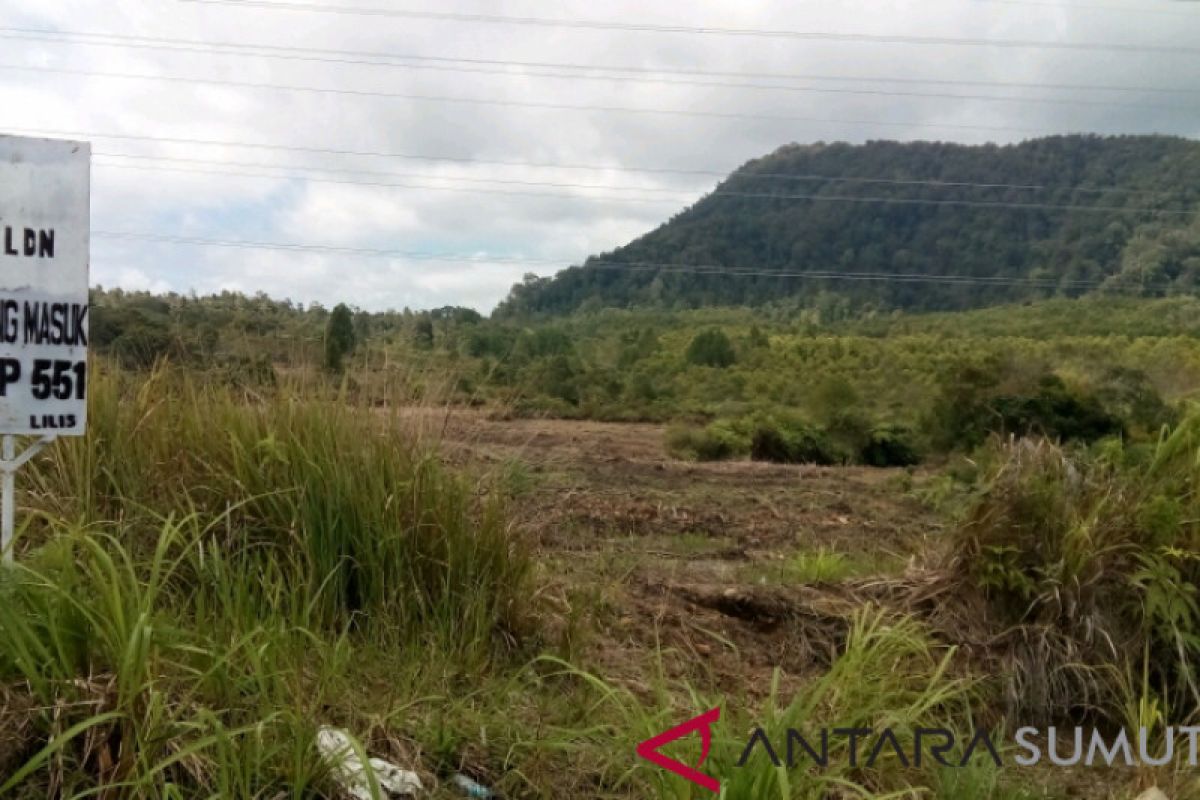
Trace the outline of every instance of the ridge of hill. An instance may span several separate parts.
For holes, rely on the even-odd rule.
[[[959,310],[1054,296],[1076,296],[1096,291],[1156,295],[1194,292],[1200,285],[1200,220],[1192,212],[1200,206],[1200,142],[1177,137],[1072,135],[1034,139],[1017,144],[974,146],[933,142],[894,142],[791,144],[741,167],[709,194],[652,231],[622,247],[547,278],[527,276],[497,309],[498,316],[569,313],[606,307],[694,308],[712,306],[782,304],[916,310]],[[698,264],[720,267],[705,273],[685,270]],[[728,270],[754,271],[753,275],[729,275]]]

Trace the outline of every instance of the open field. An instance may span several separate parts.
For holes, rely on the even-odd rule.
[[[1161,433],[1061,444],[1039,437],[989,436],[980,447],[908,467],[822,466],[747,460],[684,461],[671,454],[671,425],[512,416],[511,406],[414,403],[409,393],[369,374],[294,374],[250,383],[165,364],[140,372],[101,362],[92,379],[89,436],[50,448],[24,472],[19,564],[0,584],[0,672],[5,736],[0,745],[0,792],[19,797],[344,797],[336,768],[315,754],[320,726],[343,727],[366,752],[416,772],[430,797],[461,797],[452,780],[462,773],[512,798],[689,798],[702,791],[634,756],[637,743],[715,706],[725,712],[704,770],[724,782],[726,798],[1009,800],[1130,799],[1152,784],[1185,799],[1198,789],[1187,767],[1017,769],[976,761],[961,769],[906,763],[900,755],[856,765],[843,744],[834,744],[829,767],[776,768],[762,753],[740,766],[749,731],[762,728],[888,728],[906,741],[923,727],[1010,732],[1018,725],[1088,725],[1104,731],[1145,726],[1156,741],[1194,720],[1195,595],[1200,416],[1181,403]],[[694,764],[693,742],[669,751]]]
[[[996,668],[997,654],[989,651],[984,631],[969,622],[970,611],[944,607],[964,601],[945,573],[955,515],[931,500],[940,469],[882,469],[771,464],[748,461],[699,463],[676,460],[664,448],[664,425],[508,418],[463,409],[415,412],[425,428],[433,419],[450,459],[466,468],[499,471],[519,498],[517,519],[534,541],[534,556],[547,600],[547,621],[561,615],[563,629],[573,625],[570,656],[614,685],[629,687],[638,697],[662,700],[662,684],[762,709],[822,678],[842,653],[856,613],[868,606],[919,618],[941,646],[955,649],[954,669],[964,674]],[[1004,798],[1064,797],[1131,798],[1138,783],[1155,779],[1100,767],[1027,773],[1012,780],[983,781],[980,788],[933,789],[938,796]]]
[[[521,500],[517,517],[536,543],[536,555],[548,577],[563,595],[602,597],[596,647],[618,670],[625,651],[636,673],[644,660],[636,654],[661,644],[678,651],[676,668],[696,678],[713,679],[713,688],[737,691],[767,687],[776,666],[798,677],[831,655],[809,653],[785,618],[819,596],[796,583],[836,583],[844,578],[903,572],[942,527],[942,520],[904,492],[912,480],[905,471],[775,465],[752,462],[688,463],[670,457],[663,447],[664,427],[656,425],[542,420],[490,420],[483,414],[457,412],[446,427],[448,452],[467,463],[499,464],[517,475]]]

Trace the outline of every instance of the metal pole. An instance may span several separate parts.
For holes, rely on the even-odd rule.
[[[3,551],[3,562],[12,563],[13,559],[12,542],[14,533],[15,495],[15,471],[16,467],[13,463],[15,456],[15,444],[13,435],[3,435],[3,472],[2,499],[2,522],[0,522],[0,547]]]

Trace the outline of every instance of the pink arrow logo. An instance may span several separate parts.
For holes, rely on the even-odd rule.
[[[720,708],[718,707],[649,739],[639,744],[636,750],[637,755],[703,788],[715,793],[720,791],[719,781],[699,771],[707,759],[710,751],[712,740],[712,725],[720,719]],[[692,734],[699,731],[702,744],[702,750],[699,762],[694,768],[666,756],[660,752],[661,747]]]

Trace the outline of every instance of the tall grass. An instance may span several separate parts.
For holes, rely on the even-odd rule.
[[[88,437],[57,443],[22,473],[26,518],[16,567],[0,573],[0,686],[5,697],[26,698],[0,708],[0,721],[22,731],[0,744],[0,795],[116,798],[331,796],[336,793],[312,745],[317,725],[352,720],[369,731],[429,686],[445,691],[462,674],[485,675],[487,664],[513,649],[531,576],[528,552],[509,525],[501,493],[442,466],[433,440],[388,413],[351,406],[332,392],[303,396],[285,391],[249,394],[199,383],[164,366],[143,377],[99,369],[91,388]],[[391,689],[385,682],[431,670],[429,681]]]
[[[821,728],[891,729],[910,754],[916,728],[961,726],[967,719],[967,702],[973,691],[971,682],[950,675],[953,651],[935,645],[921,625],[909,618],[894,618],[878,609],[864,608],[852,618],[847,643],[826,674],[801,686],[792,696],[785,695],[777,674],[765,701],[748,704],[740,697],[711,697],[692,691],[690,706],[680,710],[662,674],[649,698],[569,667],[562,673],[585,681],[599,698],[589,712],[591,717],[615,720],[615,735],[630,753],[636,744],[699,713],[720,705],[723,717],[715,727],[711,755],[702,770],[722,782],[721,797],[790,800],[824,800],[831,797],[880,798],[929,796],[942,779],[930,768],[908,769],[887,753],[868,769],[862,743],[852,767],[846,738],[830,737],[829,765],[822,769],[803,759],[790,767],[785,762],[776,766],[760,744],[740,765],[753,729],[762,728],[771,740],[781,760],[786,759],[787,728],[794,729],[816,741]],[[614,785],[633,784],[636,796],[678,800],[699,796],[690,782],[644,763],[631,771],[609,770]],[[697,739],[683,740],[672,756],[689,765],[696,763]],[[992,794],[958,794],[954,800],[983,800]],[[603,727],[592,735],[612,735]]]
[[[1185,720],[1200,702],[1195,669],[1200,660],[1200,611],[1196,587],[1200,569],[1200,409],[1193,409],[1174,430],[1165,431],[1156,445],[1146,448],[1111,440],[1087,450],[1066,448],[1046,441],[1019,440],[993,444],[989,474],[955,541],[958,567],[972,585],[982,587],[995,624],[1005,629],[1010,665],[1009,705],[1032,718],[1098,710],[1118,719],[1128,701],[1126,675],[1138,672],[1143,659],[1152,666],[1151,688]]]
[[[269,613],[252,620],[212,613],[214,606],[206,600],[214,588],[184,576],[211,570],[218,559],[229,582],[271,582],[234,557],[204,553],[201,543],[210,532],[194,517],[162,525],[144,558],[133,555],[114,533],[74,526],[55,526],[52,543],[0,576],[0,680],[20,682],[35,701],[28,709],[34,735],[13,744],[21,750],[6,759],[20,766],[0,778],[0,793],[38,788],[59,795],[149,798],[190,795],[201,787],[218,796],[254,796],[270,788],[298,791],[325,781],[325,768],[307,756],[315,729],[294,697],[301,686],[294,678],[301,660],[318,670],[323,660],[310,635]]]
[[[335,399],[298,399],[284,390],[247,400],[234,390],[204,385],[164,367],[143,379],[102,371],[92,384],[88,436],[81,441],[61,442],[23,475],[32,505],[61,520],[123,520],[128,537],[144,527],[153,533],[162,517],[194,514],[225,522],[208,546],[235,552],[267,572],[286,570],[289,580],[287,598],[259,597],[267,604],[294,599],[324,627],[369,626],[377,636],[435,636],[473,647],[517,627],[519,602],[527,587],[530,561],[509,525],[499,493],[476,493],[472,485],[441,467],[432,443],[390,413],[354,408]]]

